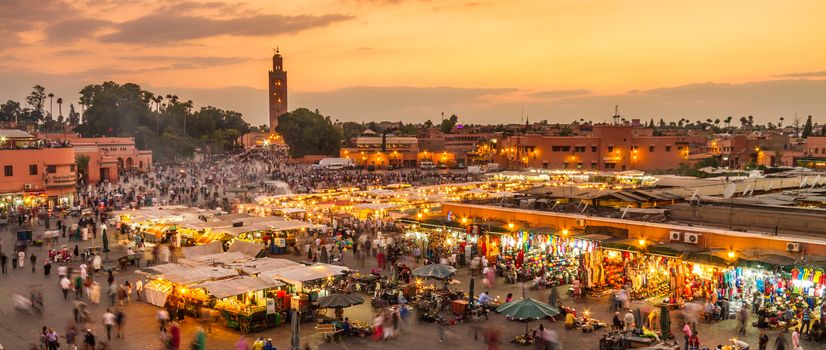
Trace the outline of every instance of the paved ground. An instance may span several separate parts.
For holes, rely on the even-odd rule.
[[[32,274],[27,260],[25,269],[12,270],[9,263],[9,273],[0,277],[0,302],[0,343],[7,349],[25,349],[27,344],[36,342],[41,326],[55,327],[61,334],[71,317],[73,298],[63,301],[54,267],[50,276],[43,276],[42,265],[38,264],[36,273]],[[311,324],[302,324],[302,342],[318,349],[386,349],[394,347],[405,349],[443,348],[466,349],[486,349],[483,342],[474,340],[472,324],[461,324],[447,327],[448,340],[446,344],[438,341],[436,325],[416,322],[412,316],[403,327],[402,335],[386,342],[376,342],[363,338],[348,338],[339,343],[326,344],[315,334]],[[155,317],[158,308],[145,303],[135,302],[122,308],[126,314],[126,338],[113,340],[113,349],[162,349],[158,336]],[[535,327],[542,323],[557,331],[565,349],[597,349],[599,339],[605,331],[586,334],[575,331],[565,331],[560,323],[553,324],[547,321],[531,322],[530,326]],[[30,286],[36,286],[43,289],[46,307],[43,316],[15,310],[10,300],[15,291],[27,291]],[[698,324],[700,339],[708,346],[712,348],[736,334],[734,320],[712,324]],[[607,300],[596,298],[587,298],[580,300],[569,300],[563,288],[559,292],[564,305],[572,306],[581,311],[588,309],[594,317],[610,322]],[[500,315],[492,315],[489,320],[477,324],[483,328],[494,327],[500,331],[501,339],[506,342],[524,331],[525,324],[506,320]],[[217,324],[208,338],[208,349],[231,349],[241,334]],[[288,349],[290,339],[288,327],[284,326],[249,335],[250,339],[260,336],[272,338],[279,349]],[[348,309],[344,312],[349,318],[368,321],[372,319],[370,304],[366,304]],[[504,297],[507,293],[521,294],[521,285],[500,283],[490,290],[492,295]],[[100,319],[107,305],[103,298],[102,305],[93,305],[91,310],[95,323],[93,327],[100,335],[102,330]],[[197,325],[197,320],[187,319],[182,325],[184,344],[188,344]],[[12,232],[0,232],[3,252],[9,254],[14,241]],[[126,279],[134,280],[139,276],[131,270],[116,274],[116,280],[120,283]],[[528,295],[540,300],[547,300],[549,290],[527,290]],[[460,269],[457,278],[463,283],[458,287],[466,289],[470,278],[466,269]],[[352,256],[347,256],[348,264],[366,271],[374,264],[374,260],[368,259],[366,266],[358,267]],[[757,329],[751,328],[745,339],[756,349]],[[803,343],[806,349],[826,349],[822,344]],[[46,248],[32,248],[33,252],[41,259],[45,254]],[[99,274],[95,279],[105,285],[105,275]],[[505,349],[521,347],[508,343],[501,345]],[[676,316],[672,322],[674,331],[679,332]],[[121,254],[115,249],[109,256],[116,257]],[[477,293],[481,291],[481,281],[477,280]],[[769,333],[773,343],[776,333]]]

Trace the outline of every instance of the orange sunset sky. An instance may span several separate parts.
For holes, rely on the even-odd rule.
[[[785,116],[814,114],[815,120],[826,123],[826,1],[678,1],[646,0],[616,1],[566,0],[524,1],[470,0],[380,0],[174,1],[76,0],[54,1],[2,0],[0,8],[0,99],[22,100],[33,84],[40,84],[70,102],[77,100],[77,91],[86,84],[109,80],[138,83],[155,93],[173,93],[197,103],[241,111],[252,124],[262,124],[266,118],[266,76],[273,47],[280,46],[289,75],[290,108],[307,107],[341,120],[390,120],[421,121],[455,113],[466,123],[520,122],[522,110],[533,120],[568,122],[575,119],[608,120],[616,103],[627,118],[697,119],[749,115],[764,123]]]

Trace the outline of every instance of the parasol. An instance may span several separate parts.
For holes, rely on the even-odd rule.
[[[364,302],[362,297],[354,294],[343,294],[337,293],[325,297],[319,298],[317,302],[320,307],[327,308],[343,308],[361,304]]]
[[[521,321],[539,320],[548,317],[553,317],[560,314],[559,309],[530,298],[523,298],[522,300],[509,302],[497,307],[496,312],[504,314],[508,318]],[[528,324],[526,321],[526,334],[528,331]]]
[[[444,279],[448,278],[452,276],[456,273],[456,269],[451,266],[443,264],[430,264],[414,269],[412,272],[413,275],[419,277],[427,277],[439,279]]]

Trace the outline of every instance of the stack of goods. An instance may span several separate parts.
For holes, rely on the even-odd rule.
[[[216,301],[214,308],[220,310],[227,311],[233,313],[240,313],[244,307],[240,302],[233,298],[226,298]]]
[[[351,333],[360,337],[364,337],[369,336],[373,334],[373,327],[365,322],[357,320],[353,320],[350,324],[351,329]]]
[[[618,288],[624,285],[625,281],[623,268],[621,265],[617,264],[606,263],[604,268],[605,278],[605,283],[607,287],[614,288]]]
[[[511,342],[513,343],[521,345],[529,345],[534,344],[535,340],[534,341],[534,337],[529,334],[524,334],[526,335],[519,335]]]
[[[666,281],[658,281],[654,282],[650,281],[649,282],[646,287],[641,289],[632,291],[631,294],[632,299],[637,300],[644,300],[656,298],[658,299],[665,296],[669,295],[670,291],[670,284]]]

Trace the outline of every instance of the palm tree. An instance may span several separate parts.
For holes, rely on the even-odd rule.
[[[85,183],[88,177],[89,164],[90,158],[88,155],[76,155],[76,161],[78,174],[80,175],[80,179],[81,183]]]
[[[54,95],[53,93],[49,93],[47,96],[49,97],[50,101],[50,115],[48,116],[52,117],[53,113],[53,99]]]
[[[57,102],[59,109],[59,117],[62,117],[62,107],[63,99],[58,97]]]
[[[781,116],[779,119],[780,121],[778,125],[779,128],[782,128],[783,123],[785,118]]]
[[[729,117],[726,117],[724,122],[725,122],[727,128],[729,127],[732,120],[732,116],[727,116]]]
[[[718,128],[719,128],[719,125],[721,121],[719,118],[716,118],[714,121],[715,126]]]

